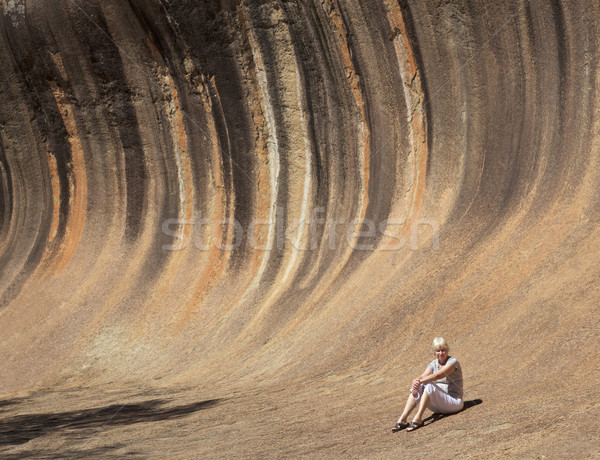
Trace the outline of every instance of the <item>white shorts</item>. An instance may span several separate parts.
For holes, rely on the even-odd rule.
[[[436,384],[434,383],[421,384],[418,390],[418,396],[414,399],[418,402],[424,389],[426,390],[430,397],[430,401],[428,407],[431,411],[435,413],[450,414],[461,410],[464,404],[462,399],[454,397],[450,395]]]

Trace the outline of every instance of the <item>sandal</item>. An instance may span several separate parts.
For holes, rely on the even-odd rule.
[[[424,424],[424,422],[422,421],[418,423],[413,422],[407,427],[406,431],[409,432],[415,431],[417,429],[423,426]]]
[[[393,428],[391,430],[392,432],[396,432],[406,428],[410,425],[406,422],[402,422],[404,423],[397,422]]]

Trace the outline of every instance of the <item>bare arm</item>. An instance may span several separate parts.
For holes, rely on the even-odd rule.
[[[421,379],[425,378],[433,373],[434,372],[430,369],[432,368],[427,367],[420,377],[418,378]]]
[[[456,369],[453,365],[448,363],[442,368],[438,371],[434,373],[428,368],[430,374],[426,375],[424,374],[418,378],[419,384],[423,384],[433,382],[440,379],[444,378],[452,374]],[[414,381],[413,384],[414,386]]]

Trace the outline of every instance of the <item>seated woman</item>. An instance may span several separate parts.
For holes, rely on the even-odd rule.
[[[421,376],[414,380],[405,408],[396,425],[392,429],[393,433],[406,428],[406,431],[413,431],[423,426],[423,414],[427,408],[436,413],[448,414],[460,411],[463,407],[463,385],[461,368],[457,360],[449,355],[449,347],[444,338],[437,337],[433,340],[432,349],[436,358],[428,366]],[[407,423],[407,418],[418,404],[418,409],[411,423]]]

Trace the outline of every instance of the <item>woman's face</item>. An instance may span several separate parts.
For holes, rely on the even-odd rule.
[[[440,365],[444,365],[446,361],[448,358],[448,352],[446,349],[442,348],[437,348],[434,352],[434,353],[440,364]]]

